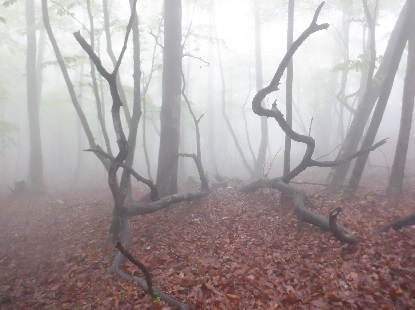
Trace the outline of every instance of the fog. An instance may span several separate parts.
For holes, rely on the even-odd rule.
[[[255,79],[255,35],[253,1],[224,0],[216,1],[214,18],[208,13],[208,1],[183,1],[183,37],[189,32],[184,48],[183,69],[186,80],[186,92],[197,117],[206,112],[200,123],[203,163],[210,177],[217,172],[227,177],[250,178],[222,115],[222,85],[218,53],[218,46],[222,56],[226,111],[247,159],[252,163],[247,137],[247,130],[253,152],[257,153],[261,135],[260,118],[251,111],[251,101],[256,92]],[[44,48],[44,58],[41,66],[43,81],[40,104],[40,122],[43,157],[44,177],[47,191],[86,188],[101,188],[107,185],[107,174],[101,163],[92,153],[83,151],[89,147],[48,38],[42,27],[41,4],[36,3],[37,49]],[[314,34],[301,46],[293,58],[294,70],[293,100],[294,104],[293,129],[302,134],[310,134],[316,141],[315,159],[329,153],[324,159],[335,159],[339,142],[339,102],[335,96],[339,90],[341,70],[334,70],[342,61],[342,8],[338,1],[327,1],[319,17],[319,23],[330,23],[329,29]],[[26,38],[25,7],[22,1],[0,9],[0,38],[0,120],[6,122],[9,129],[0,128],[0,193],[7,193],[17,180],[27,180],[30,150],[26,82]],[[73,36],[72,32],[79,31],[89,42],[87,4],[77,4],[73,1],[49,1],[49,13],[52,27],[69,70],[71,79],[97,144],[105,146],[98,119],[90,74],[91,70],[88,58]],[[153,180],[156,176],[159,142],[159,115],[161,103],[162,71],[162,36],[156,38],[162,12],[162,1],[138,1],[137,11],[139,15],[142,79],[146,80],[150,73],[154,45],[156,70],[153,75],[146,98],[146,138]],[[263,86],[268,85],[286,51],[287,21],[286,1],[261,1],[261,23]],[[403,84],[406,68],[406,53],[405,49],[376,141],[388,137],[388,143],[370,154],[371,165],[380,166],[379,172],[387,179],[387,170],[392,164],[400,124]],[[380,1],[378,21],[376,25],[376,56],[382,56],[404,1]],[[274,120],[268,119],[269,143],[264,170],[270,169],[269,176],[281,176],[285,135]],[[129,16],[129,1],[110,1],[110,15],[112,42],[116,57],[120,53]],[[363,51],[364,32],[367,43],[367,27],[363,27],[364,12],[360,2],[356,1],[351,11],[352,22],[350,27],[349,60],[358,60]],[[113,67],[106,50],[102,6],[99,1],[91,1],[96,31],[95,47],[106,68],[111,72]],[[181,152],[196,153],[196,144],[194,124],[183,100],[181,128]],[[309,24],[319,2],[296,3],[294,19],[294,41]],[[132,109],[133,88],[132,43],[130,38],[125,58],[120,69],[121,81],[127,96],[127,106]],[[111,117],[111,98],[107,84],[103,80],[101,92],[108,132],[113,150],[118,150]],[[144,159],[142,117],[139,125],[134,169],[147,178],[147,167]],[[285,116],[285,75],[278,91],[267,97],[263,105],[269,107],[276,99],[278,107]],[[179,159],[179,178],[182,182],[190,175],[197,179],[197,172],[192,161],[188,159]],[[345,94],[353,93],[360,88],[361,69],[349,71]],[[303,144],[293,143],[292,160],[294,165],[302,158],[305,148]],[[350,113],[345,109],[343,117],[345,133],[351,118]],[[213,147],[209,141],[209,121],[213,122]],[[408,157],[415,158],[414,145],[411,141]],[[124,129],[128,134],[128,127],[123,117]],[[324,175],[326,168],[319,168]],[[245,128],[244,114],[248,122]],[[215,21],[217,34],[213,27]]]

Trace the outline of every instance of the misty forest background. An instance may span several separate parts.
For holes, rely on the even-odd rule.
[[[10,273],[9,283],[0,287],[0,304],[12,306],[16,297],[20,306],[38,305],[63,306],[102,304],[110,308],[145,301],[147,306],[163,301],[182,310],[192,304],[204,309],[256,308],[284,305],[345,306],[366,307],[380,302],[385,306],[408,306],[414,297],[411,245],[414,239],[405,229],[394,253],[387,256],[399,236],[385,233],[415,224],[412,202],[415,154],[412,123],[415,91],[415,1],[357,0],[310,1],[298,3],[294,0],[216,1],[211,0],[111,1],[2,0],[0,14],[0,176],[0,193],[4,197],[3,216],[4,241],[11,245],[10,253],[3,252],[4,272]],[[77,241],[67,248],[62,247],[54,263],[72,271],[65,275],[46,268],[47,284],[37,277],[30,263],[17,272],[13,271],[26,249],[24,233],[13,232],[20,225],[27,233],[27,218],[45,213],[41,226],[52,219],[51,229]],[[288,242],[287,254],[307,271],[327,268],[327,263],[315,263],[319,255],[338,264],[335,293],[326,291],[313,300],[299,273],[273,276],[274,264],[284,258],[278,257],[268,266],[266,260],[244,263],[246,253],[267,253],[268,243]],[[99,297],[94,302],[76,292],[92,296],[114,278],[100,279],[104,271],[138,283],[142,295]],[[90,222],[103,223],[90,232],[118,248],[108,267],[109,250],[88,240],[75,226],[88,227]],[[156,249],[162,242],[182,248],[184,266],[176,279],[164,265],[173,264],[172,250]],[[19,271],[41,282],[35,295],[22,291]],[[56,202],[63,207],[72,199],[79,208],[73,212],[67,208],[69,225],[57,225],[64,218],[54,209]],[[216,278],[217,261],[232,261],[241,270]],[[82,253],[81,259],[94,265],[75,266],[64,252],[73,247]],[[64,287],[75,271],[89,278],[67,292]],[[199,261],[207,275],[194,272],[192,252],[207,256]],[[378,263],[376,289],[368,265],[358,265],[361,261]],[[250,252],[245,252],[246,233],[232,231],[240,226],[251,231]],[[141,257],[145,263],[135,262],[130,253],[139,247],[149,252]],[[185,224],[168,228],[171,223],[189,221],[201,229],[187,233]],[[140,268],[144,277],[124,268],[127,259]],[[33,237],[40,233],[43,245],[55,242],[34,226]],[[311,241],[322,230],[331,235],[319,242]],[[274,235],[274,219],[287,234]],[[346,208],[344,224],[337,224],[337,216]],[[39,212],[31,215],[27,203],[37,205]],[[305,241],[305,252],[298,256],[295,249]],[[254,282],[256,287],[251,295],[242,293]],[[208,245],[218,239],[225,250]],[[281,291],[280,281],[295,281]],[[241,283],[228,279],[246,274]],[[92,213],[89,204],[104,207]],[[242,216],[231,225],[223,221]],[[47,195],[62,195],[66,200],[51,198]],[[264,276],[250,274],[255,268]],[[145,230],[136,237],[137,226]],[[151,265],[154,280],[145,265]],[[96,283],[85,291],[85,283]],[[249,224],[259,219],[258,227]]]
[[[182,11],[183,70],[186,83],[185,91],[197,116],[207,113],[200,122],[201,144],[204,166],[211,180],[218,171],[221,175],[246,179],[251,176],[247,167],[253,167],[256,154],[261,140],[261,127],[259,119],[251,110],[251,102],[256,90],[267,84],[287,49],[287,1],[260,1],[260,26],[261,72],[257,73],[255,43],[255,17],[254,2],[221,1],[214,4],[208,1],[184,1]],[[1,29],[2,42],[1,85],[1,189],[4,193],[17,180],[30,180],[30,134],[27,108],[36,105],[34,95],[27,96],[26,77],[26,36],[36,34],[35,50],[31,52],[36,59],[36,69],[39,112],[35,108],[28,110],[39,116],[44,185],[48,190],[78,187],[103,187],[106,183],[106,172],[93,155],[81,151],[90,147],[73,105],[43,24],[40,3],[36,3],[34,24],[26,27],[24,2],[3,1]],[[294,58],[292,94],[294,131],[311,134],[316,141],[315,158],[332,152],[325,159],[334,159],[338,152],[338,146],[343,142],[363,89],[370,61],[369,46],[369,31],[362,4],[358,1],[328,1],[321,13],[320,20],[330,24],[328,30],[317,33],[304,43]],[[90,25],[86,4],[70,1],[51,2],[49,8],[51,24],[77,97],[91,129],[94,142],[105,148],[107,142],[116,150],[116,140],[111,121],[111,99],[107,84],[96,72],[96,87],[91,79],[91,63],[71,33],[78,30],[89,39]],[[138,4],[140,43],[141,93],[141,107],[143,111],[138,130],[134,168],[146,177],[156,179],[160,137],[160,111],[162,100],[163,6],[161,1],[142,2]],[[129,3],[121,4],[108,1],[108,24],[110,33],[106,33],[102,2],[90,3],[93,18],[95,49],[107,68],[112,66],[106,38],[110,35],[112,55],[119,56],[129,15]],[[387,176],[387,168],[392,165],[399,129],[406,60],[403,56],[377,137],[389,139],[388,143],[370,156],[370,165]],[[403,1],[379,1],[376,14],[376,68],[380,63]],[[269,133],[263,171],[267,172],[272,161],[269,176],[278,176],[282,173],[285,135],[279,127],[269,121]],[[130,42],[119,73],[126,105],[131,116],[134,95],[132,42]],[[196,148],[194,124],[182,99],[180,141],[180,151],[194,153]],[[294,18],[294,40],[306,28],[317,3],[296,3]],[[263,104],[269,106],[277,99],[279,109],[285,114],[286,84],[284,76],[278,92],[270,95]],[[191,160],[179,159],[178,179],[183,182],[190,175],[198,180],[197,172]],[[224,109],[248,164],[244,165],[221,109]],[[108,141],[105,142],[97,111],[97,97],[107,129]],[[292,160],[298,162],[304,149],[301,144],[293,143]],[[413,158],[413,144],[409,144],[408,157]],[[147,149],[149,161],[145,160],[143,148]],[[341,80],[347,70],[346,83]],[[123,115],[122,120],[127,131],[126,119]],[[40,157],[32,164],[39,166]],[[142,134],[145,124],[145,142]]]

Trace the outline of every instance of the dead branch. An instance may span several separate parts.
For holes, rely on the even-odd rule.
[[[337,226],[337,217],[341,210],[341,207],[337,207],[330,213],[329,218],[329,222],[330,230],[333,234],[341,243],[342,244],[346,243],[351,245],[356,244],[360,240],[356,238],[351,236],[345,235],[343,231]]]
[[[404,227],[408,226],[413,225],[415,224],[415,213],[412,214],[404,217],[402,217],[393,221],[387,225],[383,227],[378,231],[383,232],[385,232],[392,228],[395,230],[399,230]]]
[[[128,206],[127,215],[130,216],[139,215],[143,215],[153,213],[165,208],[172,206],[172,205],[183,201],[199,199],[207,195],[209,193],[202,190],[197,190],[197,191],[181,193],[168,196],[164,197],[156,202],[148,203],[135,203]]]
[[[315,140],[310,136],[303,135],[296,132],[287,123],[284,116],[278,108],[275,100],[270,109],[262,107],[261,103],[268,94],[277,90],[284,72],[296,51],[312,33],[329,28],[329,23],[317,24],[317,20],[321,10],[325,2],[323,1],[316,10],[312,21],[307,29],[294,41],[282,60],[279,65],[269,85],[257,92],[252,101],[252,110],[259,116],[271,117],[275,119],[282,130],[294,141],[306,144],[306,150],[302,160],[298,165],[289,172],[279,178],[269,179],[260,179],[242,187],[241,191],[254,191],[262,187],[274,188],[279,190],[288,196],[292,197],[295,211],[298,219],[298,227],[300,231],[303,222],[307,222],[316,226],[324,230],[330,231],[330,227],[329,220],[324,217],[309,210],[305,206],[305,202],[306,198],[304,193],[288,184],[294,178],[308,168],[313,166],[324,167],[330,167],[340,165],[377,148],[385,143],[385,139],[364,150],[355,153],[343,160],[339,161],[325,161],[321,162],[311,159],[315,149]],[[346,229],[341,226],[340,229]]]
[[[121,167],[125,169],[132,175],[136,178],[136,180],[145,184],[150,188],[151,192],[151,199],[152,201],[156,201],[160,199],[159,196],[158,191],[156,187],[153,182],[145,178],[140,175],[133,169],[124,163],[123,164],[122,162]],[[89,152],[93,152],[99,154],[108,159],[112,161],[114,160],[114,157],[105,152],[104,150],[97,145],[97,149],[87,149],[83,151]]]
[[[161,291],[156,288],[153,288],[153,293],[154,291],[155,296],[159,297],[163,300],[170,304],[175,306],[180,310],[189,310],[188,306],[174,299],[170,296]],[[123,278],[129,281],[132,281],[138,284],[144,291],[148,290],[147,284],[145,280],[141,278],[129,275],[122,270],[121,269],[117,269],[116,273]]]
[[[145,290],[145,292],[150,294],[151,296],[156,297],[153,290],[152,279],[150,274],[146,266],[136,259],[134,257],[129,251],[124,248],[120,242],[117,242],[115,248],[119,250],[128,260],[142,270],[143,274],[144,273],[147,285],[147,290]]]
[[[246,192],[252,192],[257,190],[260,188],[273,188],[285,193],[289,197],[293,200],[294,210],[298,220],[298,230],[301,231],[304,222],[308,223],[320,228],[325,231],[330,231],[329,220],[323,216],[308,209],[305,205],[307,197],[303,191],[291,185],[284,182],[282,178],[268,179],[261,178],[248,184],[241,187],[239,191]],[[348,230],[344,226],[338,226],[343,230]]]
[[[190,101],[187,96],[185,90],[186,86],[186,82],[183,70],[183,68],[181,69],[182,85],[181,94],[185,101],[194,123],[197,147],[197,154],[182,153],[178,154],[180,156],[193,158],[197,168],[201,182],[202,186],[201,187],[202,192],[209,192],[209,188],[208,181],[205,174],[202,162],[202,158],[200,142],[200,133],[199,124],[205,113],[197,118],[192,109]]]
[[[200,157],[195,154],[184,153],[180,153],[177,155],[184,157],[188,157],[193,159],[196,165],[199,175],[201,183],[201,190],[204,192],[209,192],[209,188],[208,181],[205,175],[202,164],[200,158]]]

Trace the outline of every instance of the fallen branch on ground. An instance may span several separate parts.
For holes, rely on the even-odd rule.
[[[356,238],[351,236],[345,235],[342,230],[338,228],[337,221],[337,217],[341,210],[341,207],[337,207],[330,213],[329,218],[329,222],[330,230],[333,234],[341,243],[342,244],[346,243],[351,245],[355,244],[360,241]]]
[[[385,232],[392,228],[395,230],[398,230],[402,228],[407,226],[414,225],[415,223],[415,213],[412,214],[408,216],[402,217],[398,219],[393,221],[387,225],[383,227],[378,231],[382,232]]]
[[[151,276],[148,270],[145,266],[144,264],[134,258],[134,257],[129,251],[124,248],[120,242],[117,242],[115,248],[119,250],[128,260],[142,270],[142,271],[145,276],[146,281],[147,285],[147,290],[145,290],[145,292],[150,294],[151,296],[156,297],[153,290],[152,281]]]

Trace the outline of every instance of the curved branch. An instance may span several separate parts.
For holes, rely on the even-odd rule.
[[[201,190],[204,192],[209,192],[209,188],[208,181],[204,173],[203,167],[201,162],[200,157],[195,154],[181,153],[180,153],[177,155],[184,157],[189,157],[193,159],[196,165],[199,175],[202,186],[201,185]]]
[[[151,199],[152,201],[156,201],[160,199],[159,196],[158,191],[156,187],[153,183],[153,182],[145,178],[138,174],[135,170],[131,168],[127,165],[123,163],[122,162],[121,167],[125,169],[132,175],[136,178],[136,180],[145,184],[150,188],[151,192]],[[83,150],[87,152],[92,152],[101,155],[106,158],[112,161],[114,160],[114,157],[110,155],[103,150],[97,144],[97,149],[89,149]]]
[[[356,238],[351,236],[345,235],[339,228],[336,221],[337,217],[341,210],[341,207],[337,207],[330,213],[329,218],[329,222],[330,230],[333,234],[341,243],[342,244],[346,243],[351,245],[356,244],[360,240]]]
[[[299,48],[310,35],[321,30],[327,29],[330,25],[327,23],[321,24],[317,24],[317,19],[325,2],[323,1],[317,9],[309,26],[292,44],[279,65],[276,72],[269,85],[257,92],[252,101],[252,109],[255,114],[262,116],[271,117],[275,119],[283,131],[294,141],[304,143],[307,145],[307,149],[303,158],[299,165],[292,170],[283,177],[283,181],[287,183],[296,176],[303,171],[309,166],[308,163],[313,153],[314,153],[315,143],[314,138],[296,133],[287,123],[283,115],[277,107],[276,102],[273,104],[271,109],[269,109],[262,107],[261,103],[267,95],[274,91],[278,90],[278,86],[284,72],[298,48]]]
[[[154,292],[153,290],[153,286],[151,276],[146,266],[136,259],[134,257],[129,251],[124,248],[120,242],[117,242],[115,248],[119,250],[128,260],[139,268],[141,269],[145,276],[147,286],[147,290],[144,290],[145,292],[150,294],[151,296],[156,297]]]

